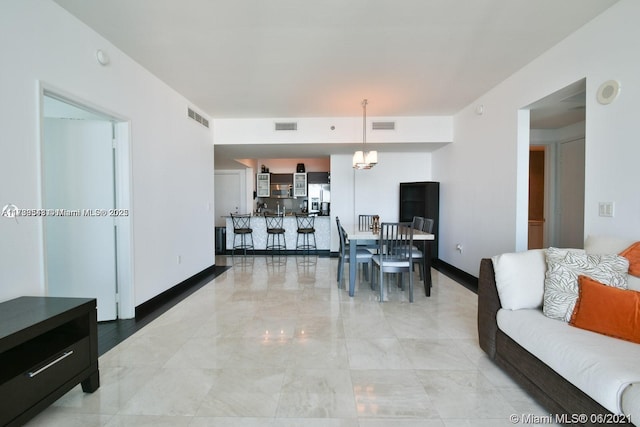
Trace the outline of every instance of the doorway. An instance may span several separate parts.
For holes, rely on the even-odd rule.
[[[558,247],[583,248],[584,242],[584,200],[585,194],[584,190],[585,174],[585,138],[578,138],[559,142],[557,152],[557,180],[556,216],[555,220],[557,231],[554,236],[554,241]]]
[[[530,146],[529,169],[529,248],[539,248],[552,246],[582,248],[584,244],[584,198],[585,176],[585,132],[586,80],[582,79],[530,105]]]
[[[134,317],[132,298],[130,249],[128,141],[128,124],[110,115],[85,106],[43,89],[42,96],[42,137],[41,148],[42,206],[47,214],[43,219],[44,272],[46,296],[97,298],[98,321],[103,321]]]
[[[545,146],[531,146],[529,150],[529,198],[528,221],[528,249],[540,249],[544,247],[544,232],[545,214],[544,210],[545,204]]]
[[[215,203],[215,216],[216,220],[215,225],[221,227],[226,225],[225,218],[232,213],[243,213],[251,212],[251,208],[248,209],[243,195],[246,193],[246,174],[245,170],[216,170],[214,175]]]

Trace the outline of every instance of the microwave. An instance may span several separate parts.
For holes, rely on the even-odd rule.
[[[292,185],[288,184],[270,184],[270,197],[275,198],[293,198],[293,189]]]

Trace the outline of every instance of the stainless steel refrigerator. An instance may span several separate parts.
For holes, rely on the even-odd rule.
[[[330,184],[323,183],[325,184],[308,184],[308,196],[309,213],[320,215],[330,215]]]

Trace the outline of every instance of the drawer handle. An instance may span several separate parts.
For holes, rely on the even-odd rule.
[[[32,378],[39,374],[73,354],[73,350],[69,350],[71,351],[64,352],[61,356],[44,366],[37,370],[33,372],[28,372],[27,375],[30,378]]]

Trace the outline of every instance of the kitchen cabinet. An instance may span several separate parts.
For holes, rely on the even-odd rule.
[[[270,176],[271,184],[275,184],[292,185],[293,183],[293,174],[291,173],[271,173]]]
[[[307,172],[307,183],[310,184],[329,184],[330,182],[330,173],[328,172]]]
[[[400,183],[400,193],[399,220],[402,222],[408,222],[412,221],[414,216],[418,216],[433,219],[434,221],[432,233],[435,235],[435,239],[427,243],[430,248],[431,260],[438,260],[438,240],[439,218],[439,182],[412,182],[410,183]]]
[[[257,173],[256,176],[256,193],[257,197],[270,197],[270,173]]]
[[[307,173],[293,173],[293,197],[307,197]]]

